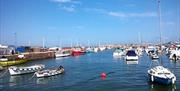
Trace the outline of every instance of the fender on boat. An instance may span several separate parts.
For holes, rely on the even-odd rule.
[[[176,83],[175,82],[175,78],[172,79],[172,84]]]
[[[153,82],[154,81],[154,77],[152,75],[151,77],[151,81]]]

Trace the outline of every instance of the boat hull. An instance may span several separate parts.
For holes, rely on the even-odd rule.
[[[56,54],[55,56],[57,57],[55,58],[60,57],[66,57],[72,55],[70,54]]]
[[[42,65],[33,65],[35,66],[23,67],[15,67],[13,66],[8,68],[10,75],[17,75],[24,74],[33,73],[39,70],[41,70],[46,66]]]
[[[10,66],[20,64],[27,62],[27,59],[19,59],[21,60],[17,60],[7,61],[0,61],[0,66]]]
[[[48,70],[40,71],[35,73],[36,77],[40,78],[45,77],[56,76],[54,75],[62,74],[64,71],[64,69],[59,69],[61,70]]]
[[[126,56],[126,61],[137,61],[138,60],[138,56]]]
[[[151,57],[152,60],[159,59],[159,57]]]
[[[123,53],[118,53],[114,52],[113,55],[115,57],[122,57],[123,55]]]
[[[172,82],[173,79],[165,78],[163,78],[151,75],[152,74],[148,74],[148,77],[149,81],[155,83],[168,85],[169,84],[173,84],[173,80]]]
[[[85,54],[85,52],[77,51],[73,51],[72,54],[72,56],[77,56]]]

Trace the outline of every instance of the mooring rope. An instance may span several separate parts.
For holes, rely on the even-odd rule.
[[[33,76],[30,76],[32,77],[27,80],[32,80],[30,79],[34,78],[35,74],[35,72]]]
[[[8,68],[1,76],[0,74],[0,78],[1,78],[8,72]]]

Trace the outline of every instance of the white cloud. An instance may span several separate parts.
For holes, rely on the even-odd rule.
[[[66,11],[69,12],[75,12],[75,7],[73,6],[68,7],[64,6],[62,7],[61,8],[61,9]]]
[[[71,0],[52,0],[53,2],[62,3],[71,3],[73,1]]]
[[[156,17],[158,15],[156,13],[152,12],[145,12],[141,13],[130,13],[129,16],[134,17]]]
[[[60,9],[68,12],[75,12],[76,10],[76,6],[81,5],[79,4],[83,4],[79,1],[77,0],[50,0],[53,2],[57,3]]]
[[[154,12],[144,12],[140,13],[126,12],[128,13],[122,12],[117,12],[109,11],[105,9],[97,8],[85,8],[84,10],[87,12],[96,12],[102,14],[109,15],[110,16],[122,18],[137,17],[155,17],[158,15]]]
[[[162,22],[162,24],[167,25],[175,25],[175,23],[171,21],[167,22],[169,21],[165,22]]]
[[[108,15],[118,17],[126,17],[128,15],[122,14],[124,13],[112,12],[108,12]]]
[[[51,0],[51,1],[61,4],[71,3],[72,4],[83,4],[79,1],[75,0]]]
[[[162,21],[162,26],[165,27],[169,27],[172,26],[170,27],[175,26],[177,25],[173,22],[171,21]]]
[[[116,12],[108,12],[107,14],[111,16],[123,18],[130,17],[156,17],[157,15],[157,14],[153,12],[149,12],[137,13],[130,13]]]
[[[95,8],[85,8],[84,10],[87,12],[93,12],[102,13],[106,13],[107,11],[105,9]]]

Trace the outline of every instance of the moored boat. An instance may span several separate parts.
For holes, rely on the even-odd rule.
[[[166,85],[171,84],[175,84],[176,78],[174,74],[169,70],[168,69],[163,67],[164,66],[156,66],[148,70],[148,73],[149,81],[161,84],[168,84]]]
[[[93,50],[95,53],[99,52],[101,50],[97,47],[94,47]]]
[[[121,49],[117,48],[113,53],[113,57],[122,57],[123,56],[125,52],[124,53],[124,49]]]
[[[72,54],[73,56],[77,56],[85,54],[85,50],[81,49],[83,48],[77,47],[72,49]]]
[[[36,77],[40,78],[41,77],[48,77],[60,74],[64,72],[64,67],[62,66],[58,67],[60,68],[55,69],[51,69],[39,71],[35,72]]]
[[[174,60],[180,60],[180,45],[176,45],[175,47],[177,47],[173,50],[171,50],[169,57],[169,59]]]
[[[37,65],[30,66],[24,67],[20,67],[12,66],[8,68],[10,75],[18,75],[22,74],[31,73],[35,72],[39,70],[42,70],[45,66],[41,64],[39,64]]]
[[[150,55],[151,59],[159,59],[159,58],[158,54],[154,53]]]
[[[138,56],[134,50],[128,50],[126,54],[126,58],[125,56],[126,61],[132,60],[136,60],[134,61],[138,60]]]
[[[7,61],[9,59],[7,57],[3,56],[0,58],[0,61]]]
[[[94,51],[92,47],[88,47],[87,49],[86,47],[86,53],[90,53],[94,52]]]
[[[150,81],[153,82],[161,84],[167,84],[165,85],[171,84],[175,84],[176,78],[176,77],[171,71],[166,68],[162,66],[154,66],[156,67],[152,67],[152,68],[148,70],[148,76]],[[158,0],[158,14],[160,19],[161,17],[160,14],[161,16],[160,4],[160,0]],[[160,53],[162,57],[162,41],[161,42],[162,36],[160,36],[160,48],[158,49],[160,49],[158,53]],[[161,21],[159,18],[159,28],[161,34]],[[161,59],[160,57],[160,61],[163,62]]]
[[[99,50],[102,51],[106,49],[106,47],[104,46],[99,46]]]
[[[71,55],[71,51],[69,50],[60,50],[62,51],[57,51],[56,50],[55,55],[56,59],[58,57],[66,57]]]

